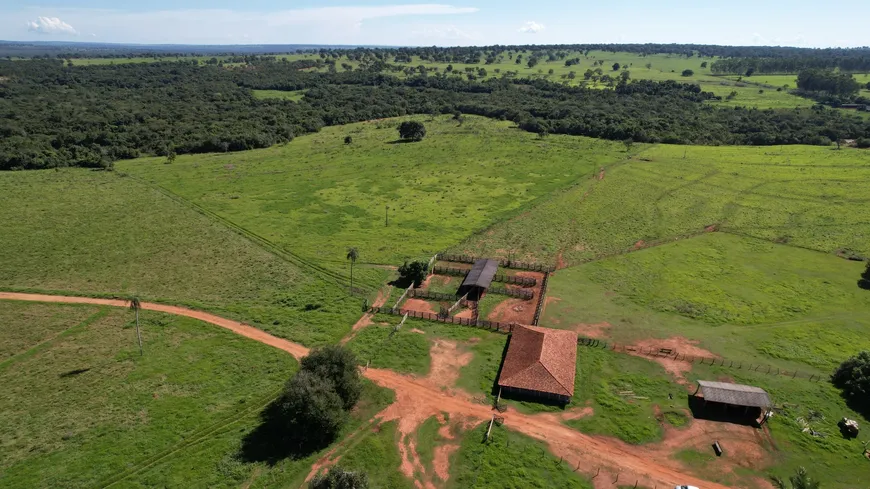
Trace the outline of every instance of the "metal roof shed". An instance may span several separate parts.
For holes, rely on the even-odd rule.
[[[469,293],[469,299],[473,300],[477,300],[490,285],[497,272],[498,264],[497,260],[485,259],[477,259],[472,268],[466,276],[462,284],[459,289],[459,295],[462,296]]]
[[[755,407],[764,409],[772,407],[772,403],[767,392],[760,388],[751,386],[730,383],[709,381],[698,381],[699,386],[696,392],[700,391],[705,401],[748,407]]]

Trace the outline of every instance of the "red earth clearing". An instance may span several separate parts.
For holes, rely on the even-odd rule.
[[[359,330],[372,324],[373,314],[368,313],[364,313],[362,317],[353,326],[351,332],[340,341],[340,344],[345,344],[355,336]],[[379,291],[377,296],[373,304],[373,307],[380,307],[384,305],[391,295],[392,290],[392,286],[389,286],[385,295],[383,291]]]
[[[660,363],[666,371],[673,375],[679,384],[688,385],[685,374],[691,371],[693,363],[685,360],[674,360],[674,354],[694,357],[719,358],[714,354],[697,346],[698,340],[689,340],[683,337],[675,337],[667,339],[648,339],[637,342],[629,348],[637,348],[639,351],[627,351],[629,354]],[[670,349],[672,353],[668,356],[664,355],[650,355],[641,353],[640,349],[649,350]]]
[[[605,322],[589,324],[584,323],[573,325],[570,329],[576,332],[579,336],[588,338],[599,339],[604,339],[608,338],[608,332],[612,327],[611,323]]]
[[[401,309],[406,310],[418,312],[437,314],[439,311],[434,310],[432,305],[428,302],[424,300],[420,299],[412,298],[408,298],[402,305]]]

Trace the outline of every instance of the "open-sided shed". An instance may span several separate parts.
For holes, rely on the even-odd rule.
[[[475,261],[471,270],[469,271],[459,289],[458,293],[459,297],[468,294],[468,300],[475,301],[479,300],[484,294],[489,287],[498,270],[498,261],[489,259],[480,259]]]
[[[758,387],[724,382],[708,381],[701,380],[693,397],[697,400],[697,411],[693,408],[696,417],[712,417],[726,421],[757,424],[765,422],[773,404],[767,392]],[[731,408],[733,407],[743,408],[738,411]]]

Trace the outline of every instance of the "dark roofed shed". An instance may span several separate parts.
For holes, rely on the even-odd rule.
[[[462,284],[459,289],[459,295],[462,296],[469,294],[469,300],[478,300],[489,287],[498,270],[498,261],[489,259],[477,259],[472,268],[466,276]]]

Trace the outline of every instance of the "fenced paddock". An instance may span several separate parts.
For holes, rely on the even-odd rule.
[[[476,320],[468,318],[446,317],[442,317],[437,314],[410,310],[401,310],[384,307],[371,307],[368,312],[374,314],[386,314],[400,316],[407,315],[412,318],[421,319],[444,323],[450,323],[459,325],[479,328],[506,334],[512,333],[514,327],[514,323],[506,323],[482,320]]]
[[[788,371],[773,367],[769,365],[755,364],[747,362],[729,360],[723,357],[716,358],[687,355],[672,349],[645,347],[636,347],[617,344],[595,339],[581,337],[577,339],[579,345],[595,348],[609,349],[615,352],[644,355],[696,364],[738,369],[772,375],[779,375],[794,378],[802,378],[814,381],[820,381],[824,376],[796,371]]]
[[[500,267],[540,272],[551,272],[555,271],[555,267],[538,264],[522,262],[511,260],[498,259],[498,262]],[[473,264],[477,260],[481,258],[467,255],[437,254],[437,259],[448,262],[467,263]]]
[[[503,274],[498,274],[493,277],[493,282],[496,282],[515,285],[519,285],[525,287],[533,287],[537,285],[537,279],[529,277],[511,276]],[[438,275],[465,276],[469,271],[468,269],[440,266],[436,266],[432,268],[432,273]]]

